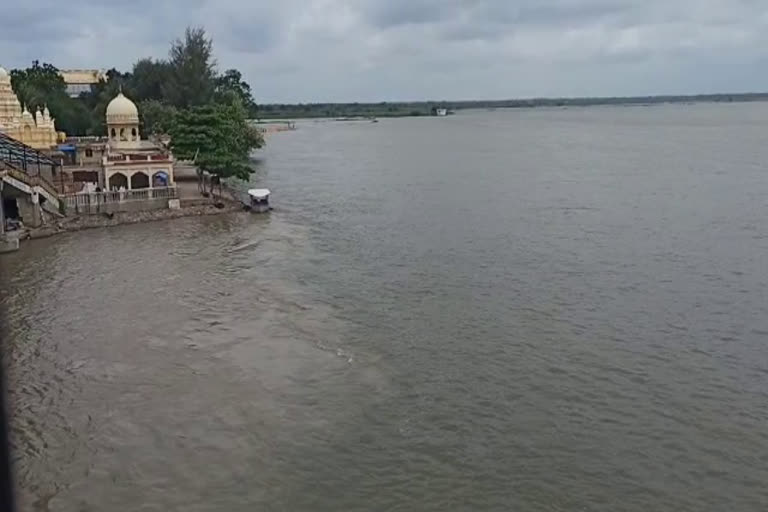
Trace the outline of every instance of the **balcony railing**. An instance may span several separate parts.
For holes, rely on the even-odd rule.
[[[168,154],[112,154],[104,157],[104,163],[135,162],[168,161],[172,161],[172,156]]]
[[[64,195],[62,198],[67,209],[76,210],[86,210],[93,206],[115,203],[156,200],[157,199],[174,199],[178,198],[178,192],[175,186],[164,187],[117,191],[95,192],[90,193],[84,192]]]

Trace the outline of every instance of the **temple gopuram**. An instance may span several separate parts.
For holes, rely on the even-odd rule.
[[[33,114],[21,105],[11,86],[11,80],[9,74],[4,68],[0,67],[0,131],[12,138],[38,150],[50,150],[57,145],[58,137],[54,121],[47,108],[38,111]]]

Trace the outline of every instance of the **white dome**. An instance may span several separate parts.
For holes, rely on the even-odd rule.
[[[108,105],[106,109],[106,116],[107,124],[138,124],[139,121],[138,110],[135,104],[120,92]]]

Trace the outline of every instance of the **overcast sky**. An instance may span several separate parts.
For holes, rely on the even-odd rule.
[[[129,69],[134,60],[145,56],[166,57],[170,41],[182,34],[186,25],[202,25],[213,39],[219,68],[237,67],[252,85],[257,102],[368,101],[432,99],[499,99],[542,96],[593,96],[680,93],[768,91],[768,0],[227,0],[80,0],[62,3],[58,0],[0,0],[4,4],[0,21],[0,64],[9,68],[27,66],[34,58],[62,67]]]

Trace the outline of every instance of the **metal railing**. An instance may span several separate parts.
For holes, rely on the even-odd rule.
[[[64,202],[66,208],[77,211],[90,209],[91,206],[97,206],[118,203],[155,200],[158,199],[174,199],[178,198],[178,192],[176,186],[164,187],[117,191],[93,192],[83,192],[61,196]]]
[[[53,197],[57,197],[57,192],[52,182],[58,168],[58,164],[46,155],[0,132],[0,161],[11,176],[31,186],[38,186],[42,188]]]
[[[173,161],[172,155],[168,154],[141,154],[122,153],[118,154],[111,154],[103,156],[103,163],[105,164],[109,163],[132,162],[144,162],[161,161],[165,162]]]
[[[8,175],[32,187],[37,186],[41,187],[53,197],[58,197],[58,192],[53,185],[41,176],[31,175],[28,173],[12,167],[8,165],[5,170]]]

